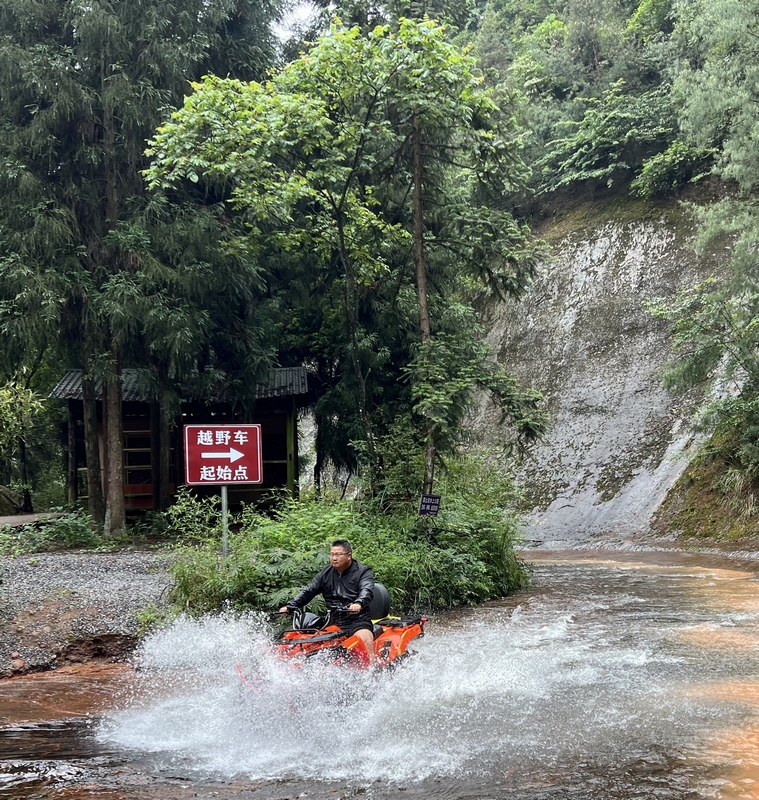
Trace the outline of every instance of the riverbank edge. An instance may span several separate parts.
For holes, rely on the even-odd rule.
[[[140,616],[149,607],[158,613],[169,608],[172,556],[164,549],[105,553],[61,551],[0,558],[0,680],[34,672],[50,671],[64,666],[94,662],[127,662],[140,641]],[[690,552],[725,557],[735,561],[759,562],[759,539],[753,538],[730,542],[721,542],[699,539],[630,541],[625,546],[595,541],[563,551],[579,559],[594,553],[617,554],[630,561],[638,551],[668,551],[674,556]],[[542,553],[557,552],[552,548],[526,547],[519,550],[520,557],[528,562]]]
[[[147,608],[163,609],[169,606],[168,596],[172,581],[170,572],[171,556],[166,551],[135,550],[106,553],[61,551],[0,558],[0,679],[94,661],[126,661],[139,642],[140,614]]]

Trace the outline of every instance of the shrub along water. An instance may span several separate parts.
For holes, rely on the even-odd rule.
[[[45,551],[79,548],[93,548],[103,545],[103,536],[93,529],[89,515],[80,509],[66,512],[61,512],[41,521],[13,527],[9,525],[0,526],[0,555],[14,556]]]
[[[515,493],[509,477],[499,478],[484,457],[451,459],[439,484],[443,501],[437,518],[419,518],[417,501],[388,502],[308,496],[298,500],[284,499],[273,513],[265,514],[248,507],[233,521],[228,558],[222,563],[218,528],[213,509],[186,492],[172,511],[172,526],[183,533],[174,568],[173,600],[179,608],[194,613],[214,612],[223,608],[272,610],[280,606],[327,564],[330,542],[337,537],[351,540],[356,558],[373,567],[375,578],[388,588],[395,612],[463,606],[505,595],[528,584],[528,573],[513,549],[518,536],[518,519],[509,509],[515,505]]]

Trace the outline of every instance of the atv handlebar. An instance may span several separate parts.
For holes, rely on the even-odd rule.
[[[363,607],[362,605],[354,601],[352,603],[335,607],[333,610],[342,613],[350,613],[352,614],[359,613]],[[297,611],[303,611],[303,609],[285,606],[272,613],[279,615],[288,616],[293,614]],[[351,611],[351,605],[359,605],[362,607],[355,611]]]
[[[335,622],[330,617],[335,614],[339,615],[358,614],[361,608],[351,612],[350,606],[351,605],[342,605],[328,611],[326,617],[320,617],[302,608],[283,606],[275,613],[279,616],[288,616],[292,615],[292,626],[294,630],[310,630],[315,631],[322,630]]]

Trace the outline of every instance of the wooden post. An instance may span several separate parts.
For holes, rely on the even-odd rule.
[[[151,497],[151,507],[153,511],[157,511],[162,510],[160,501],[162,489],[162,476],[160,468],[161,449],[160,432],[160,399],[154,400],[150,403],[150,437]]]
[[[107,538],[118,538],[126,532],[126,521],[124,487],[122,405],[122,393],[121,372],[118,357],[114,354],[115,375],[106,384],[106,404],[107,432],[106,436],[107,470],[106,517],[104,532]]]
[[[291,497],[296,497],[297,491],[297,432],[296,423],[295,400],[293,396],[292,403],[292,407],[287,415],[286,433],[287,445],[287,490]]]
[[[158,501],[158,507],[162,512],[171,506],[171,450],[172,446],[171,423],[171,414],[172,408],[170,395],[166,385],[162,381],[159,399],[159,459],[156,467],[160,474],[160,491]]]
[[[105,510],[103,487],[103,469],[101,462],[97,420],[97,407],[98,403],[94,381],[89,377],[83,375],[82,383],[85,450],[87,473],[88,497],[88,509],[95,526],[102,528],[104,522]]]
[[[71,505],[75,504],[78,498],[78,490],[76,450],[76,417],[73,407],[73,402],[69,399],[67,411],[67,470],[66,493],[67,503]]]

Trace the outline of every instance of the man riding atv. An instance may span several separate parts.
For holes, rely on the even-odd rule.
[[[375,666],[376,662],[373,645],[373,625],[369,611],[369,606],[374,594],[374,577],[371,569],[352,557],[352,546],[347,540],[339,539],[332,542],[330,553],[330,564],[318,573],[296,596],[280,609],[280,613],[291,613],[294,609],[303,607],[319,593],[323,594],[330,616],[330,622],[339,626],[346,634],[358,636],[364,644],[368,653],[370,666]]]

